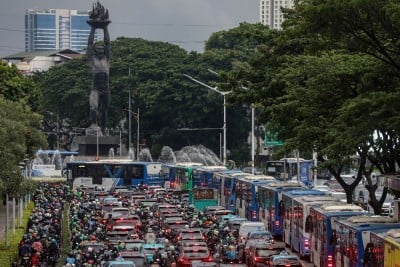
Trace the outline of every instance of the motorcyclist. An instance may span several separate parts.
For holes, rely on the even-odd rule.
[[[67,256],[66,260],[66,264],[71,264],[71,265],[75,264],[76,260],[73,254],[74,253],[69,253]]]
[[[53,257],[54,259],[58,259],[59,255],[59,248],[57,244],[57,241],[54,239],[53,239],[50,244],[49,249],[49,257]]]
[[[226,256],[227,260],[232,261],[232,260],[236,260],[236,250],[234,246],[233,245],[229,245],[227,248],[226,252]]]
[[[153,232],[152,228],[148,228],[148,230],[145,236],[145,240],[147,244],[154,244],[156,240],[156,237],[154,233]]]
[[[33,253],[30,259],[31,265],[33,267],[39,266],[40,260],[40,254],[42,253],[38,252],[34,252],[36,253]]]
[[[160,249],[159,247],[155,252],[153,257],[153,261],[158,262],[156,261],[161,262],[162,256]]]
[[[30,255],[31,251],[32,253],[32,248],[27,244],[23,241],[21,241],[19,249],[19,256],[22,262],[22,257],[25,255]]]
[[[43,246],[38,237],[34,242],[33,241],[32,247],[35,252],[37,252],[41,253],[43,249]]]

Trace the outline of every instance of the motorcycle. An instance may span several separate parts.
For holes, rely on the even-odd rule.
[[[21,258],[21,266],[26,267],[30,267],[30,257],[31,257],[29,253],[25,253],[27,254],[23,254]]]

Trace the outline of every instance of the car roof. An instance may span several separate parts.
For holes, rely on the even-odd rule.
[[[182,250],[183,252],[187,251],[191,251],[202,250],[202,251],[207,250],[207,252],[209,252],[208,248],[203,246],[191,246],[189,247],[183,247]]]
[[[149,248],[164,248],[164,245],[162,244],[144,244],[143,247],[144,249]]]
[[[271,261],[275,264],[293,264],[300,263],[300,260],[298,256],[294,255],[274,255],[271,257]]]
[[[252,231],[248,233],[248,235],[257,234],[271,234],[270,231],[266,230],[260,230],[256,231]]]

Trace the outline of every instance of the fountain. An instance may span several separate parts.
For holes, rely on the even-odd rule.
[[[55,166],[55,170],[61,170],[62,168],[63,163],[62,162],[61,154],[59,150],[55,150],[53,154],[52,155],[50,164],[53,164]]]
[[[132,148],[129,148],[128,153],[128,159],[132,160],[133,162],[135,159],[135,154]]]
[[[174,152],[170,147],[166,146],[163,147],[160,154],[159,161],[165,163],[187,162],[191,162],[200,163],[204,165],[211,165],[209,166],[221,165],[221,162],[217,156],[209,149],[201,145],[196,146],[188,146],[184,147],[178,151]]]
[[[50,151],[38,150],[35,155],[32,166],[32,171],[31,176],[54,177],[61,177],[62,161],[61,155],[60,151],[56,150],[54,151]]]
[[[35,157],[33,161],[33,164],[49,164],[49,158],[48,154],[44,151],[40,149],[35,153]]]
[[[114,159],[115,157],[114,149],[112,148],[110,148],[109,151],[109,156],[108,154],[109,159]]]
[[[179,162],[191,162],[191,160],[189,156],[186,152],[180,150],[175,152],[176,162],[174,163]]]
[[[140,150],[139,155],[137,160],[139,161],[146,162],[153,162],[153,160],[149,149],[147,148],[143,148],[145,149]]]
[[[167,146],[164,146],[161,150],[159,160],[158,160],[159,162],[168,163],[173,163],[177,162],[175,154],[171,147]]]

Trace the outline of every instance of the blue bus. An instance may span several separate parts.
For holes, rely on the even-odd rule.
[[[334,267],[336,265],[335,256],[335,251],[336,247],[335,240],[337,236],[334,220],[339,220],[355,216],[365,215],[369,214],[359,206],[342,202],[337,204],[329,204],[318,207],[311,207],[310,214],[306,220],[306,232],[311,233],[311,250],[310,261],[316,266],[330,266]]]
[[[258,200],[260,204],[261,209],[261,213],[260,220],[266,224],[267,228],[276,239],[281,239],[283,231],[283,214],[279,210],[280,201],[282,200],[282,192],[302,189],[305,187],[298,183],[280,182],[275,183],[267,183],[269,184],[259,186],[258,191]]]
[[[290,246],[294,251],[298,253],[300,257],[309,257],[311,252],[311,236],[307,223],[307,219],[310,214],[311,209],[319,206],[333,204],[341,204],[340,200],[334,197],[329,195],[325,196],[313,195],[308,196],[294,197],[293,204],[294,216],[292,217],[293,223],[291,242]]]
[[[279,204],[278,212],[283,214],[283,231],[282,238],[287,246],[291,246],[294,238],[294,231],[293,233],[294,225],[294,220],[298,215],[298,211],[294,204],[294,200],[296,197],[315,196],[325,196],[326,193],[318,190],[298,189],[299,190],[294,190],[282,192],[282,199]]]
[[[134,162],[130,160],[116,159],[108,159],[110,160],[88,161],[83,161],[67,162],[64,173],[74,188],[82,186],[93,187],[100,187],[106,190],[112,190],[117,186],[126,186],[128,187],[142,185],[157,185],[164,186],[164,178],[161,174],[162,163],[152,162]]]
[[[193,169],[194,185],[195,187],[202,186],[212,187],[219,190],[220,186],[220,179],[216,179],[215,173],[222,172],[227,170],[227,166],[222,166],[216,165],[218,166],[203,166]]]
[[[306,160],[302,158],[296,159],[298,158],[281,158],[283,159],[272,161],[268,161],[266,164],[266,174],[272,176],[276,179],[282,181],[287,181],[296,180],[308,186],[312,186],[313,181],[313,177],[312,168],[314,165],[314,160]]]
[[[261,175],[257,175],[245,174],[235,178],[235,184],[234,189],[236,197],[235,209],[237,214],[238,215],[246,218],[250,221],[259,221],[259,214],[260,208],[259,201],[257,198],[258,189],[260,185],[276,182],[275,178],[271,176]]]
[[[213,175],[215,181],[214,182],[215,185],[220,184],[219,191],[220,198],[219,203],[222,206],[236,213],[236,209],[235,205],[237,197],[235,189],[236,177],[245,175],[242,171],[238,170],[225,170],[227,171],[218,172]]]
[[[336,262],[336,267],[352,266],[356,267],[373,266],[371,265],[363,265],[368,263],[369,257],[364,257],[364,253],[369,242],[371,242],[370,232],[379,233],[387,232],[388,229],[400,228],[400,224],[393,218],[387,216],[367,215],[363,216],[356,216],[345,219],[339,220],[338,219],[334,220],[335,228],[332,233],[333,237],[332,239],[333,245],[340,248],[335,251],[334,259]],[[372,260],[369,264],[373,264]]]

